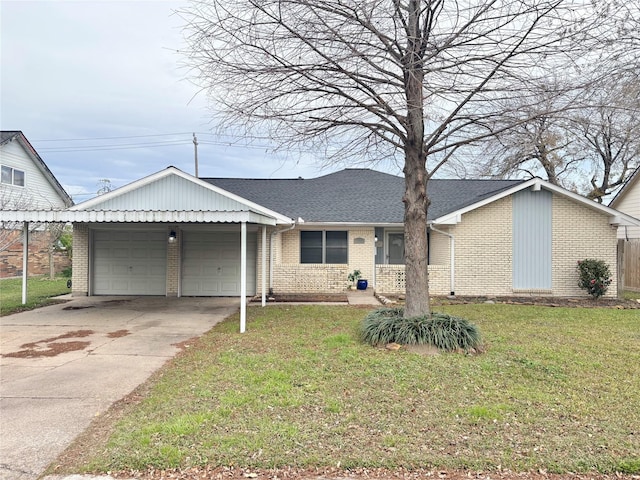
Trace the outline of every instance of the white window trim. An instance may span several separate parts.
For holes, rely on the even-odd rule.
[[[26,181],[26,171],[13,167],[9,165],[0,164],[0,169],[4,167],[5,168],[10,168],[11,170],[11,183],[1,182],[3,185],[7,185],[19,188],[25,188],[27,182]],[[19,185],[15,184],[15,173],[16,171],[21,172],[23,176],[24,182],[23,180],[23,185]]]

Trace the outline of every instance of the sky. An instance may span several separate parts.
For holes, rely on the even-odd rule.
[[[289,158],[285,153],[275,153],[264,143],[252,143],[242,138],[222,137],[216,134],[206,96],[188,80],[188,72],[181,64],[184,58],[178,51],[185,46],[182,37],[182,19],[173,12],[188,5],[185,1],[169,0],[110,1],[22,0],[0,0],[0,130],[21,130],[76,204],[93,197],[106,178],[114,188],[122,186],[172,165],[192,174],[195,170],[193,132],[198,138],[198,169],[200,177],[308,178],[326,174],[344,167],[320,170],[321,159],[309,155],[304,158]]]

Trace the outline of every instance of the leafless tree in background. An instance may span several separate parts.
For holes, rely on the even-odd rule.
[[[396,162],[404,171],[406,295],[405,317],[430,314],[427,263],[427,180],[454,155],[496,133],[495,118],[514,113],[503,109],[506,101],[516,96],[528,106],[538,102],[528,85],[541,84],[543,79],[564,77],[580,80],[579,70],[604,54],[598,45],[614,40],[619,31],[606,24],[620,8],[615,1],[551,0],[289,0],[197,0],[179,14],[185,19],[186,61],[196,82],[210,96],[217,125],[234,128],[243,135],[266,135],[279,149],[299,148],[324,153],[328,163]]]
[[[622,77],[606,76],[582,89],[569,101],[563,97],[559,103],[554,93],[550,97],[544,89],[539,89],[539,103],[532,107],[519,105],[519,99],[510,100],[510,110],[515,111],[515,116],[504,116],[496,120],[493,128],[501,132],[495,136],[487,139],[480,158],[469,172],[472,176],[506,178],[539,176],[554,184],[579,192],[599,202],[622,186],[640,163],[640,89],[637,76],[626,73]],[[504,129],[508,124],[516,125],[512,128]]]

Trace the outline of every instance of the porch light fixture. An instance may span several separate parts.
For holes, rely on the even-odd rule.
[[[169,234],[168,241],[170,244],[175,243],[177,239],[177,235],[175,231],[173,229]]]

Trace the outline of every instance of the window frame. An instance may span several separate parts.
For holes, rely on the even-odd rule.
[[[9,185],[17,187],[24,188],[26,183],[26,172],[11,166],[2,164],[0,167],[0,183],[4,185]],[[3,175],[5,170],[9,170],[10,181],[5,181]],[[20,173],[22,182],[20,183],[16,183],[16,172]]]
[[[300,264],[310,264],[339,265],[348,264],[349,252],[349,234],[348,230],[300,230]],[[310,246],[303,245],[304,237],[307,235],[316,234],[321,233],[321,243],[320,247],[314,245]],[[309,258],[304,253],[317,248],[321,249],[321,262],[311,261],[304,261]],[[326,261],[328,256],[334,259],[334,255],[342,255],[340,251],[344,251],[344,262],[335,263]],[[332,242],[336,240],[335,235],[331,234],[344,234],[344,246],[340,245],[331,245]],[[329,243],[327,240],[327,233],[329,233]],[[329,249],[329,255],[326,254]],[[317,260],[317,252],[315,256]]]

